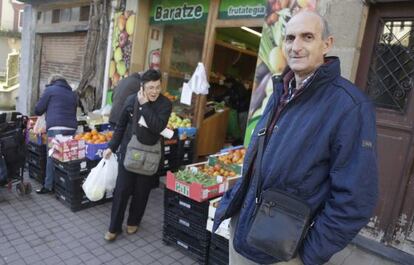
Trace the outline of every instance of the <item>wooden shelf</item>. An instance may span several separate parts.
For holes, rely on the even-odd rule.
[[[184,73],[173,70],[170,69],[168,72],[168,76],[171,77],[180,78],[184,79],[185,75]]]
[[[216,40],[215,43],[217,45],[224,46],[222,47],[228,48],[241,53],[244,54],[252,56],[257,57],[257,52],[251,51],[252,50],[242,49],[233,45],[220,40]]]
[[[204,156],[216,153],[223,147],[225,140],[227,129],[229,114],[229,108],[224,108],[223,112],[217,112],[210,116],[206,118],[202,121],[197,133],[197,156]]]

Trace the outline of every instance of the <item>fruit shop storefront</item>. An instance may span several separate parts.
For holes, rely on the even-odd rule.
[[[239,145],[243,143],[242,139],[244,134],[238,126],[237,113],[231,108],[226,100],[230,91],[224,81],[230,77],[236,79],[245,96],[245,104],[247,109],[254,84],[254,75],[257,62],[261,31],[265,12],[265,1],[240,0],[228,1],[218,1],[194,0],[185,2],[156,0],[158,1],[138,1],[138,5],[134,6],[131,1],[126,1],[124,10],[115,14],[112,44],[112,53],[108,76],[109,90],[108,98],[120,79],[133,72],[150,68],[161,69],[163,81],[163,93],[173,102],[174,108],[169,124],[171,129],[194,127],[198,129],[193,157],[205,156],[216,153],[237,137]],[[199,62],[203,63],[210,87],[207,95],[200,95],[184,93],[187,100],[183,100],[183,83],[190,80]],[[134,30],[131,20],[131,13],[136,18]]]

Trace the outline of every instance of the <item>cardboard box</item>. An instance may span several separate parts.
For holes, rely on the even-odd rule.
[[[217,207],[222,197],[221,197],[211,200],[210,201],[209,209],[208,213],[208,217],[207,221],[206,228],[208,231],[212,232],[212,228],[214,223],[214,218]],[[230,235],[230,231],[229,227],[230,223],[230,219],[225,219],[227,220],[224,220],[216,231],[215,234],[217,234],[227,239],[229,239]]]
[[[108,143],[97,144],[93,144],[87,143],[86,146],[86,157],[91,160],[99,160],[102,158],[103,152],[104,150],[108,148]]]
[[[58,140],[60,139],[54,138],[51,143],[52,144],[53,152],[53,157],[58,160],[62,162],[66,162],[85,158],[85,144],[84,140],[76,140],[68,138],[63,141]]]
[[[223,194],[225,190],[225,183],[216,184],[211,186],[206,187],[199,183],[187,183],[176,179],[175,174],[170,171],[168,171],[166,176],[167,188],[199,202],[205,201],[205,200],[219,196]]]
[[[233,171],[236,173],[241,175],[243,166],[240,164],[226,164],[219,160],[218,157],[224,155],[228,154],[227,153],[224,153],[220,154],[210,155],[208,158],[208,162],[209,166],[213,166],[217,164],[218,164],[223,168],[227,170]]]

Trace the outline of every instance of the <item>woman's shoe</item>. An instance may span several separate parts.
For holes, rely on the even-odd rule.
[[[127,226],[127,234],[133,234],[137,232],[138,228],[138,226]]]
[[[105,233],[104,238],[105,240],[110,242],[115,240],[117,236],[117,234],[116,233],[112,233],[108,231],[108,232]]]

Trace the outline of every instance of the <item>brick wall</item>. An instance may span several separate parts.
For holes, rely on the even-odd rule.
[[[42,47],[41,54],[39,87],[42,92],[49,76],[53,73],[59,73],[63,75],[72,86],[73,88],[77,88],[80,80],[86,46],[86,33],[64,33],[60,34],[46,34],[42,36]]]

